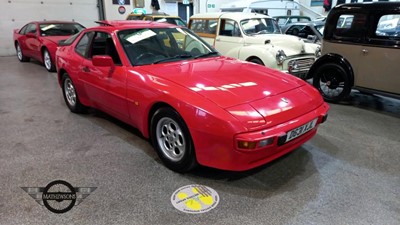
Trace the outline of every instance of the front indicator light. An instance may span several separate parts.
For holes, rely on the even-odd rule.
[[[257,141],[245,141],[239,140],[238,143],[238,147],[239,149],[243,149],[252,150],[258,148],[262,148],[273,143],[274,140],[272,136],[271,138],[269,138]]]
[[[241,149],[255,149],[256,145],[257,147],[257,142],[253,141],[238,141],[238,148]]]

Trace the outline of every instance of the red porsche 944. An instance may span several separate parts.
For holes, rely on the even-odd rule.
[[[27,24],[20,29],[15,29],[13,35],[14,43],[16,50],[18,59],[22,62],[26,62],[33,58],[43,63],[46,69],[51,72],[55,71],[54,59],[58,44],[59,41],[67,39],[68,37],[77,33],[85,28],[79,23],[66,21],[38,21],[36,22],[32,22]]]
[[[248,62],[222,56],[189,29],[170,24],[142,21],[100,21],[100,26],[87,29],[65,41],[56,53],[56,61],[58,77],[66,104],[72,112],[79,113],[83,112],[89,107],[97,108],[139,129],[145,137],[150,139],[160,158],[167,167],[178,172],[187,172],[198,164],[225,170],[240,171],[251,169],[267,163],[297,148],[316,134],[318,126],[326,120],[329,107],[316,89],[307,83],[291,75]]]

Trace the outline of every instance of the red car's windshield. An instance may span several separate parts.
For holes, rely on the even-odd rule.
[[[118,32],[119,39],[132,65],[139,65],[152,64],[175,61],[191,58],[205,57],[219,55],[212,47],[188,29],[184,28],[146,28],[144,29],[135,29],[125,30]]]
[[[47,23],[45,24],[41,24],[39,25],[40,31],[40,35],[43,36],[69,36],[78,33],[85,28],[81,25],[77,23]]]

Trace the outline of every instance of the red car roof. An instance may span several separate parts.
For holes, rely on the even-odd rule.
[[[97,28],[102,27],[102,28],[106,27],[110,27],[111,30],[131,28],[169,28],[178,27],[178,26],[171,24],[151,21],[133,20],[114,20],[110,21],[108,20],[105,20],[101,21],[97,21],[95,22],[101,25],[93,28]]]
[[[47,21],[32,21],[31,23],[47,24],[56,23],[68,23],[75,24],[79,24],[78,22],[72,21],[68,21],[54,20],[51,20]]]

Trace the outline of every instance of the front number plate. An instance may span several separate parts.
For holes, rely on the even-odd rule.
[[[285,143],[302,135],[314,128],[316,125],[318,118],[315,119],[303,125],[292,130],[287,133],[287,137]]]

